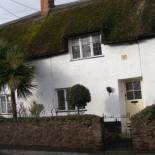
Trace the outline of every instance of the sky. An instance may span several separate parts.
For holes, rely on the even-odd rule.
[[[40,10],[40,0],[0,0],[0,24],[1,24],[17,19]],[[56,5],[72,2],[77,0],[54,0],[56,1],[55,3]]]

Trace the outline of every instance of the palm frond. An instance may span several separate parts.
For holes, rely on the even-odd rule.
[[[11,72],[9,66],[6,62],[0,60],[0,88],[7,84],[9,80],[10,72]]]
[[[19,85],[18,84],[17,93],[18,97],[22,97],[26,98],[32,95],[32,90],[36,88],[36,85],[32,84],[33,83],[34,75],[34,68],[31,66],[27,64],[21,66],[17,69],[17,73],[20,78],[20,82],[21,81]]]
[[[6,85],[8,85],[9,89],[13,91],[17,91],[18,98],[19,97],[23,97],[25,98],[31,95],[33,95],[32,94],[31,90],[35,88],[36,86],[32,84],[32,83],[34,76],[34,68],[31,66],[25,63],[26,57],[26,55],[16,46],[17,47],[7,48],[0,48],[0,89]]]

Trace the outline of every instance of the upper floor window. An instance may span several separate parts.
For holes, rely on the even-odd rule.
[[[71,40],[70,42],[70,46],[72,57],[72,59],[89,58],[90,57],[102,55],[101,44],[101,35],[93,35],[91,36],[83,37]]]

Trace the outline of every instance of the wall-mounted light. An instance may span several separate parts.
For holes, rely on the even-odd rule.
[[[111,87],[106,87],[106,88],[107,91],[110,97],[111,93],[113,93],[113,88]]]

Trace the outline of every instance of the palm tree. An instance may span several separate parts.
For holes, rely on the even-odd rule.
[[[17,118],[16,98],[16,94],[17,92],[17,97],[22,97],[26,98],[32,94],[31,90],[35,87],[32,83],[32,82],[34,75],[34,68],[25,61],[27,61],[26,58],[25,54],[22,52],[20,48],[16,46],[17,47],[10,48],[6,48],[4,47],[0,49],[0,90],[6,86],[9,88],[11,94],[12,110],[14,119],[15,118]]]

